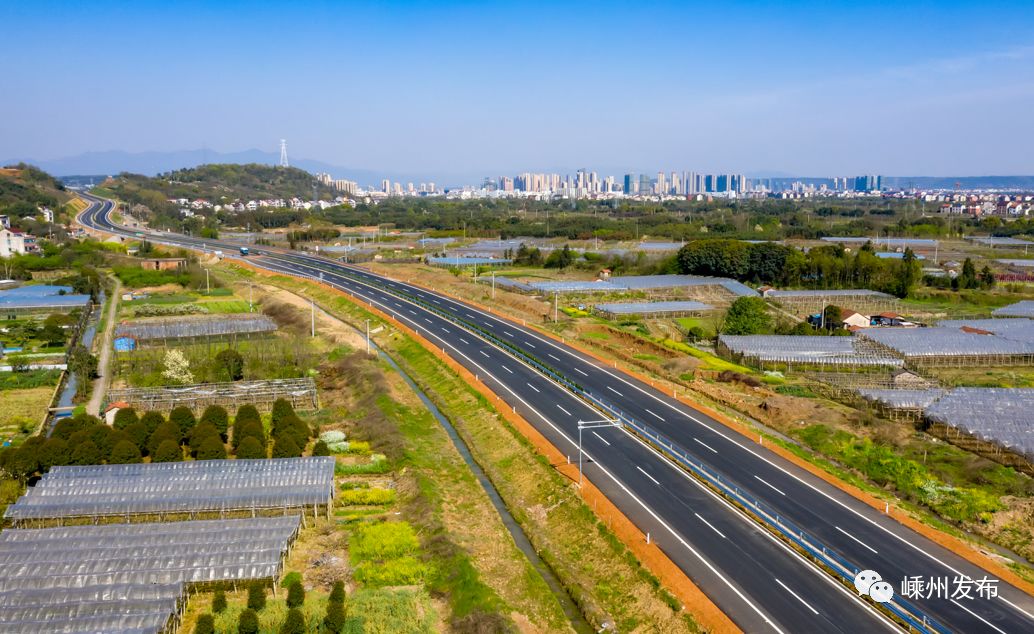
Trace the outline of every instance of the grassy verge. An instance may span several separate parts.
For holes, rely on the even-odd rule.
[[[0,395],[0,442],[9,441],[13,444],[18,444],[34,431],[38,425],[44,411],[49,405],[55,388],[51,385],[24,389],[14,389],[4,390]]]

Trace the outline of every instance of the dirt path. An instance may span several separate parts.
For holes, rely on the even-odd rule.
[[[98,365],[98,377],[94,382],[91,388],[91,397],[86,407],[87,413],[96,416],[100,416],[100,408],[110,382],[110,365],[112,353],[112,336],[116,320],[116,315],[121,294],[121,282],[115,278],[115,285],[111,292],[105,329],[99,339],[100,351]]]

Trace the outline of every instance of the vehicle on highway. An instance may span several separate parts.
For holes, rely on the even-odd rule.
[[[240,254],[246,257],[249,253],[249,248],[247,247],[240,247]]]

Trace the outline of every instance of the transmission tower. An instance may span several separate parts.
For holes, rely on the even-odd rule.
[[[281,139],[280,144],[280,161],[279,163],[280,167],[286,168],[289,167],[289,164],[287,152],[287,143],[285,139]]]

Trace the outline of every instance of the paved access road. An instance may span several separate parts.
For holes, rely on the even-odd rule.
[[[600,413],[535,370],[410,299],[416,299],[485,330],[545,362],[625,414],[664,433],[686,451],[862,568],[873,568],[898,589],[904,577],[949,578],[964,574],[977,579],[989,576],[971,564],[691,408],[652,387],[520,325],[434,293],[329,260],[280,250],[253,247],[252,263],[269,269],[318,278],[361,297],[416,329],[472,371],[573,460],[577,459],[577,420],[599,420]],[[746,631],[873,631],[885,626],[864,603],[752,523],[632,435],[611,427],[583,432],[587,478],[600,488]],[[946,628],[961,632],[1024,632],[1034,630],[1034,603],[1027,594],[998,581],[999,596],[991,599],[931,598],[912,601]],[[98,202],[81,215],[83,223],[107,231],[122,231],[107,220],[110,203]],[[186,246],[212,248],[216,243],[163,233],[153,239]],[[236,246],[219,243],[228,255]]]

